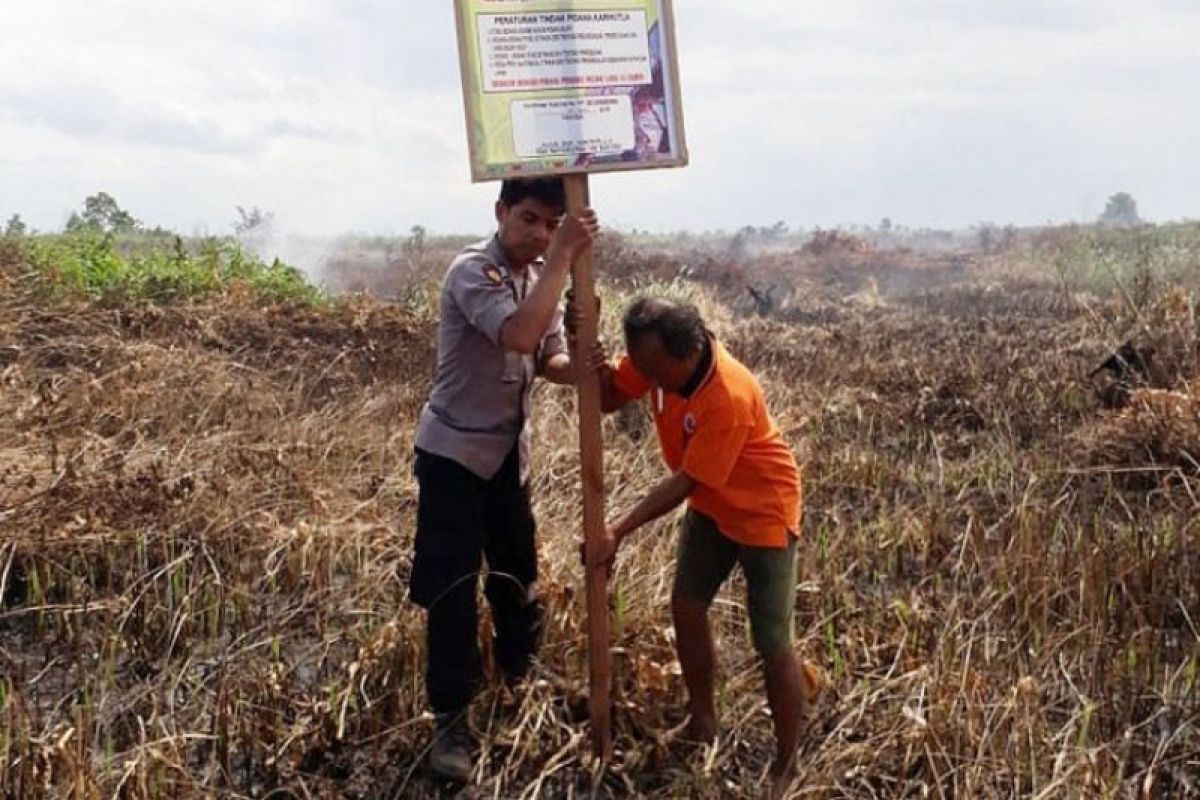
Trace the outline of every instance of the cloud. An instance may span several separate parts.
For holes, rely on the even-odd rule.
[[[1193,142],[1200,140],[1200,110],[1193,101],[1200,78],[1200,13],[1190,0],[1150,0],[1136,5],[1108,0],[896,0],[889,2],[690,0],[677,4],[685,107],[693,165],[687,169],[596,178],[594,191],[606,219],[641,228],[728,228],[783,219],[794,226],[876,221],[885,214],[907,224],[960,225],[984,220],[1028,222],[1092,217],[1112,190],[1132,190],[1146,214],[1162,218],[1198,215],[1192,189],[1200,180]],[[6,9],[6,36],[0,57],[0,216],[19,210],[40,227],[55,227],[86,194],[106,189],[150,224],[226,230],[238,204],[275,210],[280,228],[307,232],[402,231],[419,222],[435,231],[482,231],[488,227],[495,186],[469,184],[452,4],[387,0],[266,0],[260,3],[47,0]]]
[[[201,153],[248,154],[262,146],[252,138],[239,135],[223,126],[219,120],[183,106],[164,102],[128,100],[103,88],[62,85],[56,85],[37,92],[0,92],[0,111],[12,121],[24,122],[29,125],[44,125],[68,137],[79,139],[96,139],[131,147],[154,146],[177,148]]]

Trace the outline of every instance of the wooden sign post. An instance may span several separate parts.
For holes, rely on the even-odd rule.
[[[589,641],[589,712],[592,729],[593,753],[606,761],[611,754],[610,686],[611,677],[610,629],[607,598],[607,567],[601,566],[586,566],[586,594]],[[586,551],[591,552],[603,538],[605,526],[603,460],[601,432],[601,400],[598,376],[587,370],[578,380],[577,387],[583,504],[583,531]],[[582,313],[575,339],[572,360],[575,365],[586,364],[598,338],[598,318],[592,248],[590,246],[578,254],[573,265],[572,281],[575,300]],[[568,214],[578,214],[590,204],[587,174],[564,177]]]
[[[454,0],[472,176],[475,181],[562,174],[568,213],[577,214],[589,206],[589,173],[684,166],[687,162],[678,76],[672,0]],[[611,755],[611,652],[606,567],[586,568],[591,731],[594,752],[605,760]],[[578,396],[585,551],[594,550],[605,529],[600,386],[596,374],[586,373],[578,382]],[[590,246],[573,263],[573,288],[582,314],[571,359],[578,365],[586,364],[599,336],[595,278]]]

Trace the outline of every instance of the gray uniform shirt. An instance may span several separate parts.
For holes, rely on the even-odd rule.
[[[532,264],[521,278],[513,275],[496,236],[465,249],[455,258],[444,279],[440,300],[437,370],[432,393],[420,417],[415,444],[421,450],[453,460],[485,480],[493,478],[516,442],[519,446],[521,483],[528,480],[530,439],[528,416],[530,393],[540,360],[567,351],[561,309],[555,316],[534,356],[505,350],[500,343],[500,330],[539,277]]]

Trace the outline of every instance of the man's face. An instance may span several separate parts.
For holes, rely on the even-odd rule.
[[[639,372],[665,391],[677,393],[684,387],[691,376],[692,366],[689,359],[676,359],[667,351],[656,333],[645,333],[628,346],[628,354],[633,365]]]
[[[501,245],[510,261],[510,266],[515,269],[522,269],[545,253],[562,216],[561,210],[528,196],[511,207],[499,200],[496,205],[496,216],[499,226],[499,237]]]

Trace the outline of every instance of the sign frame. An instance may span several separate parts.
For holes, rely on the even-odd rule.
[[[462,91],[472,182],[486,182],[508,178],[632,171],[687,166],[689,162],[678,61],[674,0],[454,0]],[[505,17],[570,14],[597,16],[613,12],[630,12],[657,7],[658,21],[646,31],[648,64],[655,64],[652,30],[657,27],[657,68],[651,71],[652,81],[598,86],[572,85],[541,89],[527,87],[505,91],[486,91],[485,54],[480,35],[480,17],[495,15]],[[553,152],[553,143],[542,143],[538,154],[518,154],[518,136],[529,147],[540,143],[519,131],[540,131],[542,121],[560,112],[576,120],[586,114],[631,114],[628,132],[620,143],[614,138],[604,139],[606,152],[590,153],[581,148],[582,138],[568,144],[565,151]],[[657,124],[660,148],[649,147]],[[649,137],[638,122],[649,119]],[[624,127],[614,118],[607,129]],[[584,80],[577,75],[552,80]],[[508,111],[495,111],[506,100]],[[616,149],[632,141],[633,148]]]

